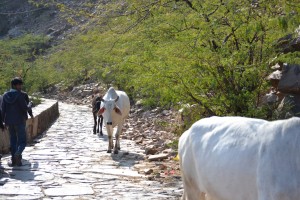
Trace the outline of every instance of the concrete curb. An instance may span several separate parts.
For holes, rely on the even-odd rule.
[[[32,142],[34,138],[41,134],[48,129],[51,125],[59,116],[59,114],[58,101],[54,100],[44,99],[42,99],[42,103],[39,105],[33,108],[33,110],[34,118],[29,118],[26,122],[27,143],[31,143]],[[9,153],[9,134],[7,130],[3,131],[0,128],[0,153],[5,154],[5,153]]]

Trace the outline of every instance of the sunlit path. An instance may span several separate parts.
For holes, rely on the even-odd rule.
[[[175,188],[165,188],[164,185],[154,181],[148,181],[134,170],[134,165],[142,161],[143,157],[142,151],[132,141],[126,140],[121,140],[121,150],[118,155],[106,154],[107,142],[106,131],[103,139],[91,133],[93,124],[91,109],[86,106],[78,106],[60,103],[60,117],[47,132],[44,136],[31,146],[26,148],[23,154],[23,166],[12,168],[8,167],[7,163],[11,157],[6,157],[2,159],[2,172],[0,182],[0,199],[109,199],[178,199],[182,191]]]

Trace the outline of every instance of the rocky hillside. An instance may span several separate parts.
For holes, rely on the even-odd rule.
[[[87,11],[91,13],[96,7],[96,5],[107,2],[104,0],[91,1],[94,3],[89,5],[90,1],[79,0],[73,1],[67,0],[59,1],[62,3],[50,4],[43,4],[43,1],[10,0],[11,1],[3,0],[0,3],[0,38],[13,38],[21,36],[25,34],[46,35],[50,37],[52,42],[66,38],[72,33],[76,32],[82,26],[89,21],[81,14],[77,16],[77,12],[82,11]]]
[[[71,28],[64,19],[60,17],[56,8],[52,7],[42,7],[38,8],[34,6],[26,1],[22,0],[13,0],[11,1],[6,1],[1,4],[0,11],[1,15],[0,22],[0,37],[8,37],[12,38],[20,36],[24,34],[30,33],[37,34],[46,34],[50,36],[58,37],[65,31]]]

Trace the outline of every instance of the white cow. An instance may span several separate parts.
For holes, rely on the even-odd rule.
[[[179,152],[184,188],[183,200],[202,200],[206,199],[215,200],[300,200],[300,118],[295,118],[270,122],[264,120],[238,117],[212,117],[200,120],[182,135],[179,141]]]
[[[98,112],[98,116],[102,115],[103,117],[104,122],[106,126],[109,142],[107,153],[111,153],[111,149],[113,148],[113,129],[116,125],[117,127],[117,131],[115,135],[116,139],[115,145],[114,148],[114,153],[118,155],[118,150],[120,150],[120,136],[123,126],[125,118],[129,115],[130,107],[130,103],[129,98],[125,92],[116,90],[112,87],[111,87],[104,96],[101,102],[100,108]]]

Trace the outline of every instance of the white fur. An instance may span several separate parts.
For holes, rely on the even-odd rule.
[[[130,103],[129,98],[125,92],[116,90],[115,89],[111,87],[104,96],[103,99],[104,100],[101,104],[100,109],[104,107],[105,109],[104,113],[101,115],[103,115],[103,119],[106,127],[109,139],[108,153],[109,152],[110,152],[113,146],[113,142],[112,138],[113,134],[113,129],[116,125],[117,126],[117,130],[115,135],[116,139],[116,143],[114,148],[114,152],[118,154],[118,149],[120,148],[120,144],[119,141],[121,132],[123,127],[124,121],[129,114],[130,108]],[[121,115],[115,112],[114,107],[116,106],[120,109],[121,113]],[[108,122],[113,124],[111,125],[107,125]],[[118,97],[118,101],[115,101],[117,98]]]
[[[182,135],[179,141],[179,152],[184,188],[183,200],[202,200],[206,199],[215,200],[300,200],[300,118],[293,118],[285,120],[270,122],[264,120],[238,117],[213,117],[200,120]]]

